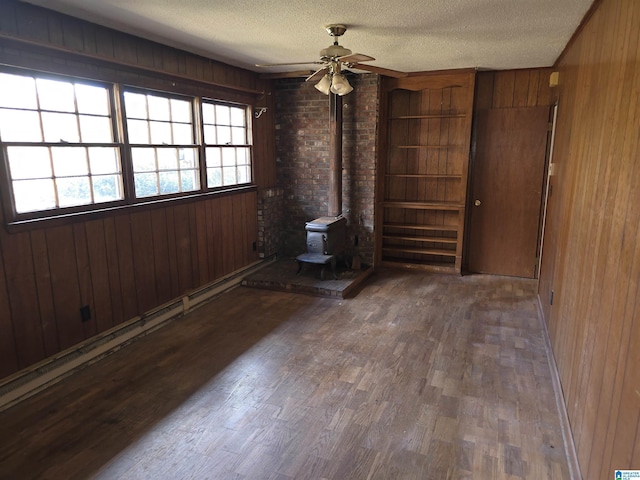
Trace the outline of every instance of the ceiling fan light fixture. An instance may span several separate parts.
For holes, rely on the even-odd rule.
[[[330,75],[329,74],[325,74],[322,78],[315,86],[315,88],[325,95],[329,95],[332,84]]]
[[[340,73],[334,74],[331,83],[330,91],[335,94],[342,96],[350,93],[353,89],[344,75]]]

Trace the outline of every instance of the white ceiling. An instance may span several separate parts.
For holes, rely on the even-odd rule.
[[[366,54],[376,58],[371,65],[408,72],[475,67],[482,69],[506,69],[549,66],[556,60],[594,0],[383,0],[130,0],[27,0],[31,3],[235,65],[257,71],[281,72],[301,69],[300,67],[256,68],[255,63],[297,62],[317,60],[321,49],[330,45],[332,40],[323,28],[325,24],[340,23],[349,28],[339,43],[355,52]]]

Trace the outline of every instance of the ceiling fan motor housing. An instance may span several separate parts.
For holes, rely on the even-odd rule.
[[[323,59],[325,58],[333,58],[352,54],[351,50],[344,47],[336,44],[321,50],[320,55]]]

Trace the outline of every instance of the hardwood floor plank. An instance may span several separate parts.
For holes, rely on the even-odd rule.
[[[10,409],[0,414],[0,478],[187,479],[438,479],[566,479],[569,474],[546,354],[541,321],[537,317],[534,281],[502,277],[472,276],[462,277],[416,272],[385,271],[374,276],[355,299],[341,300],[243,288],[234,289]]]

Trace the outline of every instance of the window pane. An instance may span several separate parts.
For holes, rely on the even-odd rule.
[[[171,124],[163,122],[149,122],[150,129],[151,133],[151,144],[173,144],[171,136]]]
[[[46,147],[7,147],[7,152],[11,176],[12,180],[21,179],[46,178],[52,176],[51,166],[49,154],[49,149]]]
[[[212,125],[215,124],[215,119],[214,108],[213,104],[209,103],[203,103],[202,105],[203,123]]]
[[[0,109],[0,137],[2,141],[9,142],[13,141],[38,142],[42,142],[42,136],[39,116],[37,112],[14,110],[4,109]]]
[[[236,183],[236,168],[234,167],[223,167],[223,181],[224,185],[232,185]]]
[[[136,197],[140,198],[141,197],[153,196],[158,194],[157,175],[156,173],[139,173],[134,175],[134,180]]]
[[[16,212],[21,213],[51,209],[56,207],[54,184],[52,179],[39,179],[37,180],[22,180],[13,182],[13,191],[14,195]]]
[[[46,113],[42,113],[42,119],[45,141],[50,142],[78,142],[79,138],[77,118],[75,114],[51,113]]]
[[[247,148],[237,148],[236,151],[236,161],[237,165],[249,165],[249,149]]]
[[[230,125],[230,108],[225,105],[215,104],[216,120],[217,125]]]
[[[79,116],[81,136],[82,141],[88,143],[108,143],[113,142],[113,137],[111,127],[111,120],[107,117],[88,116],[82,115]]]
[[[248,166],[239,166],[237,169],[237,175],[238,183],[246,183],[250,182],[250,179],[249,170]]]
[[[231,131],[230,127],[222,126],[218,126],[217,129],[217,142],[215,142],[219,145],[227,145],[231,143]]]
[[[157,148],[158,166],[158,170],[177,170],[178,166],[177,150],[172,148]]]
[[[179,177],[177,171],[173,171],[169,172],[159,172],[160,190],[160,194],[176,193],[180,191],[179,186]]]
[[[193,142],[192,129],[190,124],[185,124],[173,123],[172,125],[173,131],[173,144],[192,144]]]
[[[189,101],[174,99],[170,99],[171,104],[172,120],[176,122],[190,123],[192,122],[191,115],[191,102]]]
[[[221,168],[207,168],[207,184],[209,188],[212,188],[222,186],[222,179]]]
[[[155,171],[156,170],[155,149],[151,148],[132,148],[132,158],[133,168],[134,172]]]
[[[106,116],[110,116],[110,110],[108,92],[107,88],[80,84],[76,84],[75,89],[77,106],[80,113],[93,114]]]
[[[75,112],[75,97],[73,85],[72,83],[64,81],[44,79],[36,79],[37,90],[40,103],[41,110],[50,110],[62,112]]]
[[[149,144],[149,130],[148,123],[143,120],[127,120],[127,126],[128,130],[129,142],[133,144]]]
[[[217,167],[221,166],[221,148],[211,147],[206,148],[206,163],[207,167]]]
[[[94,202],[103,202],[114,201],[122,199],[123,197],[120,180],[120,177],[116,175],[92,176],[92,182],[94,193]]]
[[[178,156],[181,169],[192,168],[197,168],[196,155],[196,149],[185,149],[183,148],[179,150]]]
[[[235,145],[243,145],[247,143],[246,138],[245,129],[243,128],[236,127],[232,127],[231,131],[232,139],[231,143]]]
[[[86,151],[84,147],[51,147],[54,171],[55,176],[59,177],[83,175],[88,175],[88,168],[86,155]]]
[[[87,204],[91,203],[91,193],[88,177],[71,177],[67,178],[60,178],[56,180],[56,184],[58,193],[59,205],[61,207],[66,207]]]
[[[185,171],[181,171],[181,191],[191,191],[199,189],[199,177],[196,170],[187,170]]]
[[[171,120],[169,105],[169,100],[168,98],[151,95],[147,95],[148,106],[149,110],[149,118],[155,120],[163,120],[167,121]]]
[[[90,168],[92,174],[120,173],[120,164],[118,152],[118,149],[114,147],[92,147],[88,149]]]
[[[222,150],[222,162],[223,166],[236,166],[235,149],[233,148],[225,148],[223,149]]]
[[[231,121],[231,125],[236,126],[244,127],[246,118],[245,109],[236,107],[230,107]]]
[[[0,106],[5,107],[9,107],[37,109],[37,101],[35,84],[35,80],[31,77],[0,73]]]
[[[205,125],[204,128],[204,140],[206,144],[217,144],[216,137],[216,127],[212,125]]]
[[[126,113],[127,118],[131,118],[144,119],[148,118],[147,109],[146,96],[142,94],[135,93],[129,92],[125,92],[124,97]]]

